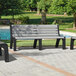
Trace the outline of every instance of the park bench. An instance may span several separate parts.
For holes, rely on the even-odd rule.
[[[60,36],[59,29],[59,25],[11,25],[10,28],[11,35],[10,44],[10,48],[12,48],[12,44],[14,44],[14,51],[16,51],[16,40],[21,40],[34,39],[34,43],[33,48],[36,48],[37,40],[39,40],[39,50],[42,50],[42,39],[57,39],[55,47],[57,48],[59,44],[60,39],[62,39],[62,48],[65,49],[65,37]]]
[[[5,43],[1,41],[0,42],[0,56],[2,56],[2,47],[4,50],[4,54],[5,62],[9,62],[9,56],[8,49],[8,45]]]
[[[75,35],[74,37],[71,37],[70,48],[72,51],[74,48],[74,42],[76,39]]]

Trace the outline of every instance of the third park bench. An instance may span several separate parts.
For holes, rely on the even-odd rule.
[[[65,37],[61,36],[60,37],[59,29],[59,25],[11,25],[10,27],[11,37],[10,44],[10,48],[12,48],[12,44],[14,44],[14,51],[16,51],[16,40],[25,40],[29,39],[29,40],[33,39],[34,41],[33,49],[34,48],[36,48],[37,40],[39,40],[39,50],[42,50],[42,39],[57,39],[56,42],[55,48],[56,47],[57,48],[59,44],[60,39],[62,39],[62,48],[65,49],[66,48]]]

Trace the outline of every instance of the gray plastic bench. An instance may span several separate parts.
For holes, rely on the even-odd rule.
[[[70,48],[72,51],[74,48],[74,42],[76,39],[76,37],[71,37]]]
[[[4,54],[5,62],[9,62],[9,56],[8,49],[8,45],[5,43],[1,41],[0,42],[0,56],[2,56],[2,49],[1,48],[5,49],[4,50]]]
[[[65,49],[66,48],[65,45],[65,37],[61,37],[59,31],[59,26],[57,25],[11,25],[10,29],[11,33],[10,47],[11,49],[12,47],[13,42],[14,44],[14,51],[16,51],[16,40],[23,40],[30,39],[34,39],[34,43],[33,48],[36,48],[37,40],[39,40],[39,50],[42,50],[42,39],[57,39],[56,44],[55,48],[56,47],[57,48],[59,44],[60,39],[62,39],[62,48]]]

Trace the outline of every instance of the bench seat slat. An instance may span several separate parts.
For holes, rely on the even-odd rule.
[[[59,37],[55,36],[57,37],[14,37],[18,40],[22,40],[31,39],[57,39],[55,38],[63,39],[64,37],[57,36]]]

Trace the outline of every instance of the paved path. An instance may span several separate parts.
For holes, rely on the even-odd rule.
[[[41,51],[37,50],[39,49],[35,49],[29,48],[30,49],[22,48],[22,49],[15,52],[13,50],[9,50],[10,54],[10,62],[6,63],[5,62],[3,59],[3,56],[0,57],[0,76],[76,76],[76,49],[72,50],[68,49],[70,48],[68,46],[66,50],[62,50],[62,48],[57,48],[59,49],[51,47],[45,47],[47,48],[43,47],[45,48]]]
[[[3,25],[2,27],[0,24],[0,29],[10,29],[10,26]]]
[[[60,31],[60,34],[63,34],[65,37],[65,35],[72,36],[76,36],[76,33],[68,32],[64,31]]]

